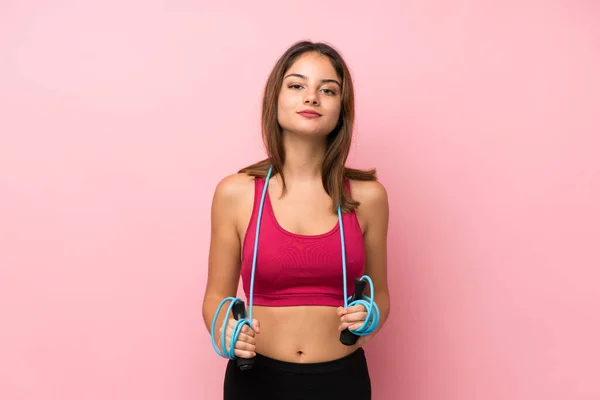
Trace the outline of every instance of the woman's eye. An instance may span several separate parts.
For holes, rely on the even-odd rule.
[[[289,89],[298,90],[303,88],[303,86],[299,84],[289,84],[288,87]],[[336,93],[335,91],[327,88],[325,88],[321,89],[322,92],[328,95],[335,95]]]

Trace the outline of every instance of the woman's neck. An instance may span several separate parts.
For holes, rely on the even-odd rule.
[[[326,149],[326,137],[309,137],[293,134],[283,133],[283,145],[285,152],[285,162],[283,167],[283,171],[286,181],[308,181],[321,180],[322,166]]]

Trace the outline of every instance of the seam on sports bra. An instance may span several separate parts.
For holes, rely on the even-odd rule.
[[[247,222],[245,234],[242,243],[240,255],[242,261],[244,257],[244,253],[247,243],[249,232],[258,215],[258,210],[260,199],[257,194],[261,192],[258,190],[259,180],[264,178],[254,177],[254,197],[252,210],[248,224]]]

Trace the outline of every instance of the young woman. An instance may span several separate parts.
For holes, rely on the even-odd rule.
[[[213,333],[213,345],[219,354],[231,357],[225,373],[224,396],[226,400],[249,399],[328,399],[371,399],[371,384],[363,345],[379,331],[387,319],[390,307],[386,269],[388,206],[386,190],[376,179],[375,172],[347,168],[345,164],[350,149],[354,116],[354,91],[349,70],[339,53],[329,45],[304,41],[295,44],[282,55],[269,76],[264,93],[262,116],[263,137],[267,148],[267,158],[225,178],[217,185],[213,199],[208,277],[203,306],[203,316],[208,330]],[[237,321],[223,304],[224,299],[236,296],[240,275],[246,296],[247,323],[236,328]],[[354,293],[355,280],[365,276],[367,302],[343,301]],[[360,336],[355,344],[343,344],[339,335],[348,329]],[[249,370],[238,369],[237,361],[253,360]],[[368,323],[371,329],[363,330]]]

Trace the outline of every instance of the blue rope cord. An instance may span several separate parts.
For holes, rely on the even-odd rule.
[[[347,292],[346,262],[345,239],[342,218],[341,206],[338,206],[338,217],[340,233],[342,258],[344,304],[344,308],[348,308],[350,306],[363,305],[367,311],[367,315],[365,321],[362,326],[354,330],[350,329],[348,330],[358,336],[365,336],[374,332],[378,325],[380,320],[380,312],[378,307],[373,298],[363,295],[361,299],[352,301],[348,304],[352,297],[348,297]],[[369,283],[370,291],[369,293],[374,297],[374,286],[371,279],[368,275],[364,275],[359,279],[365,280]]]
[[[237,359],[234,353],[235,344],[245,324],[252,328],[253,314],[253,303],[254,281],[257,258],[260,227],[262,216],[264,203],[267,192],[268,183],[271,177],[273,169],[271,165],[268,172],[263,190],[257,219],[251,275],[249,299],[249,313],[248,318],[240,318],[235,324],[232,333],[231,343],[229,349],[227,349],[225,338],[228,318],[234,305],[238,302],[243,302],[241,298],[227,297],[219,304],[212,322],[211,331],[211,336],[213,348],[219,356],[233,360]],[[343,285],[344,307],[359,305],[363,305],[367,311],[367,315],[365,323],[359,328],[350,332],[360,336],[365,336],[373,332],[379,323],[380,315],[378,306],[373,299],[367,296],[363,296],[363,299],[347,302],[352,298],[347,296],[346,277],[346,261],[344,233],[342,219],[341,206],[338,206],[338,216],[340,232],[342,253]],[[229,303],[221,329],[221,349],[218,348],[215,338],[215,328],[218,317],[222,309],[228,301]],[[360,280],[367,280],[370,286],[370,294],[374,297],[374,290],[373,283],[370,277],[363,275]]]

